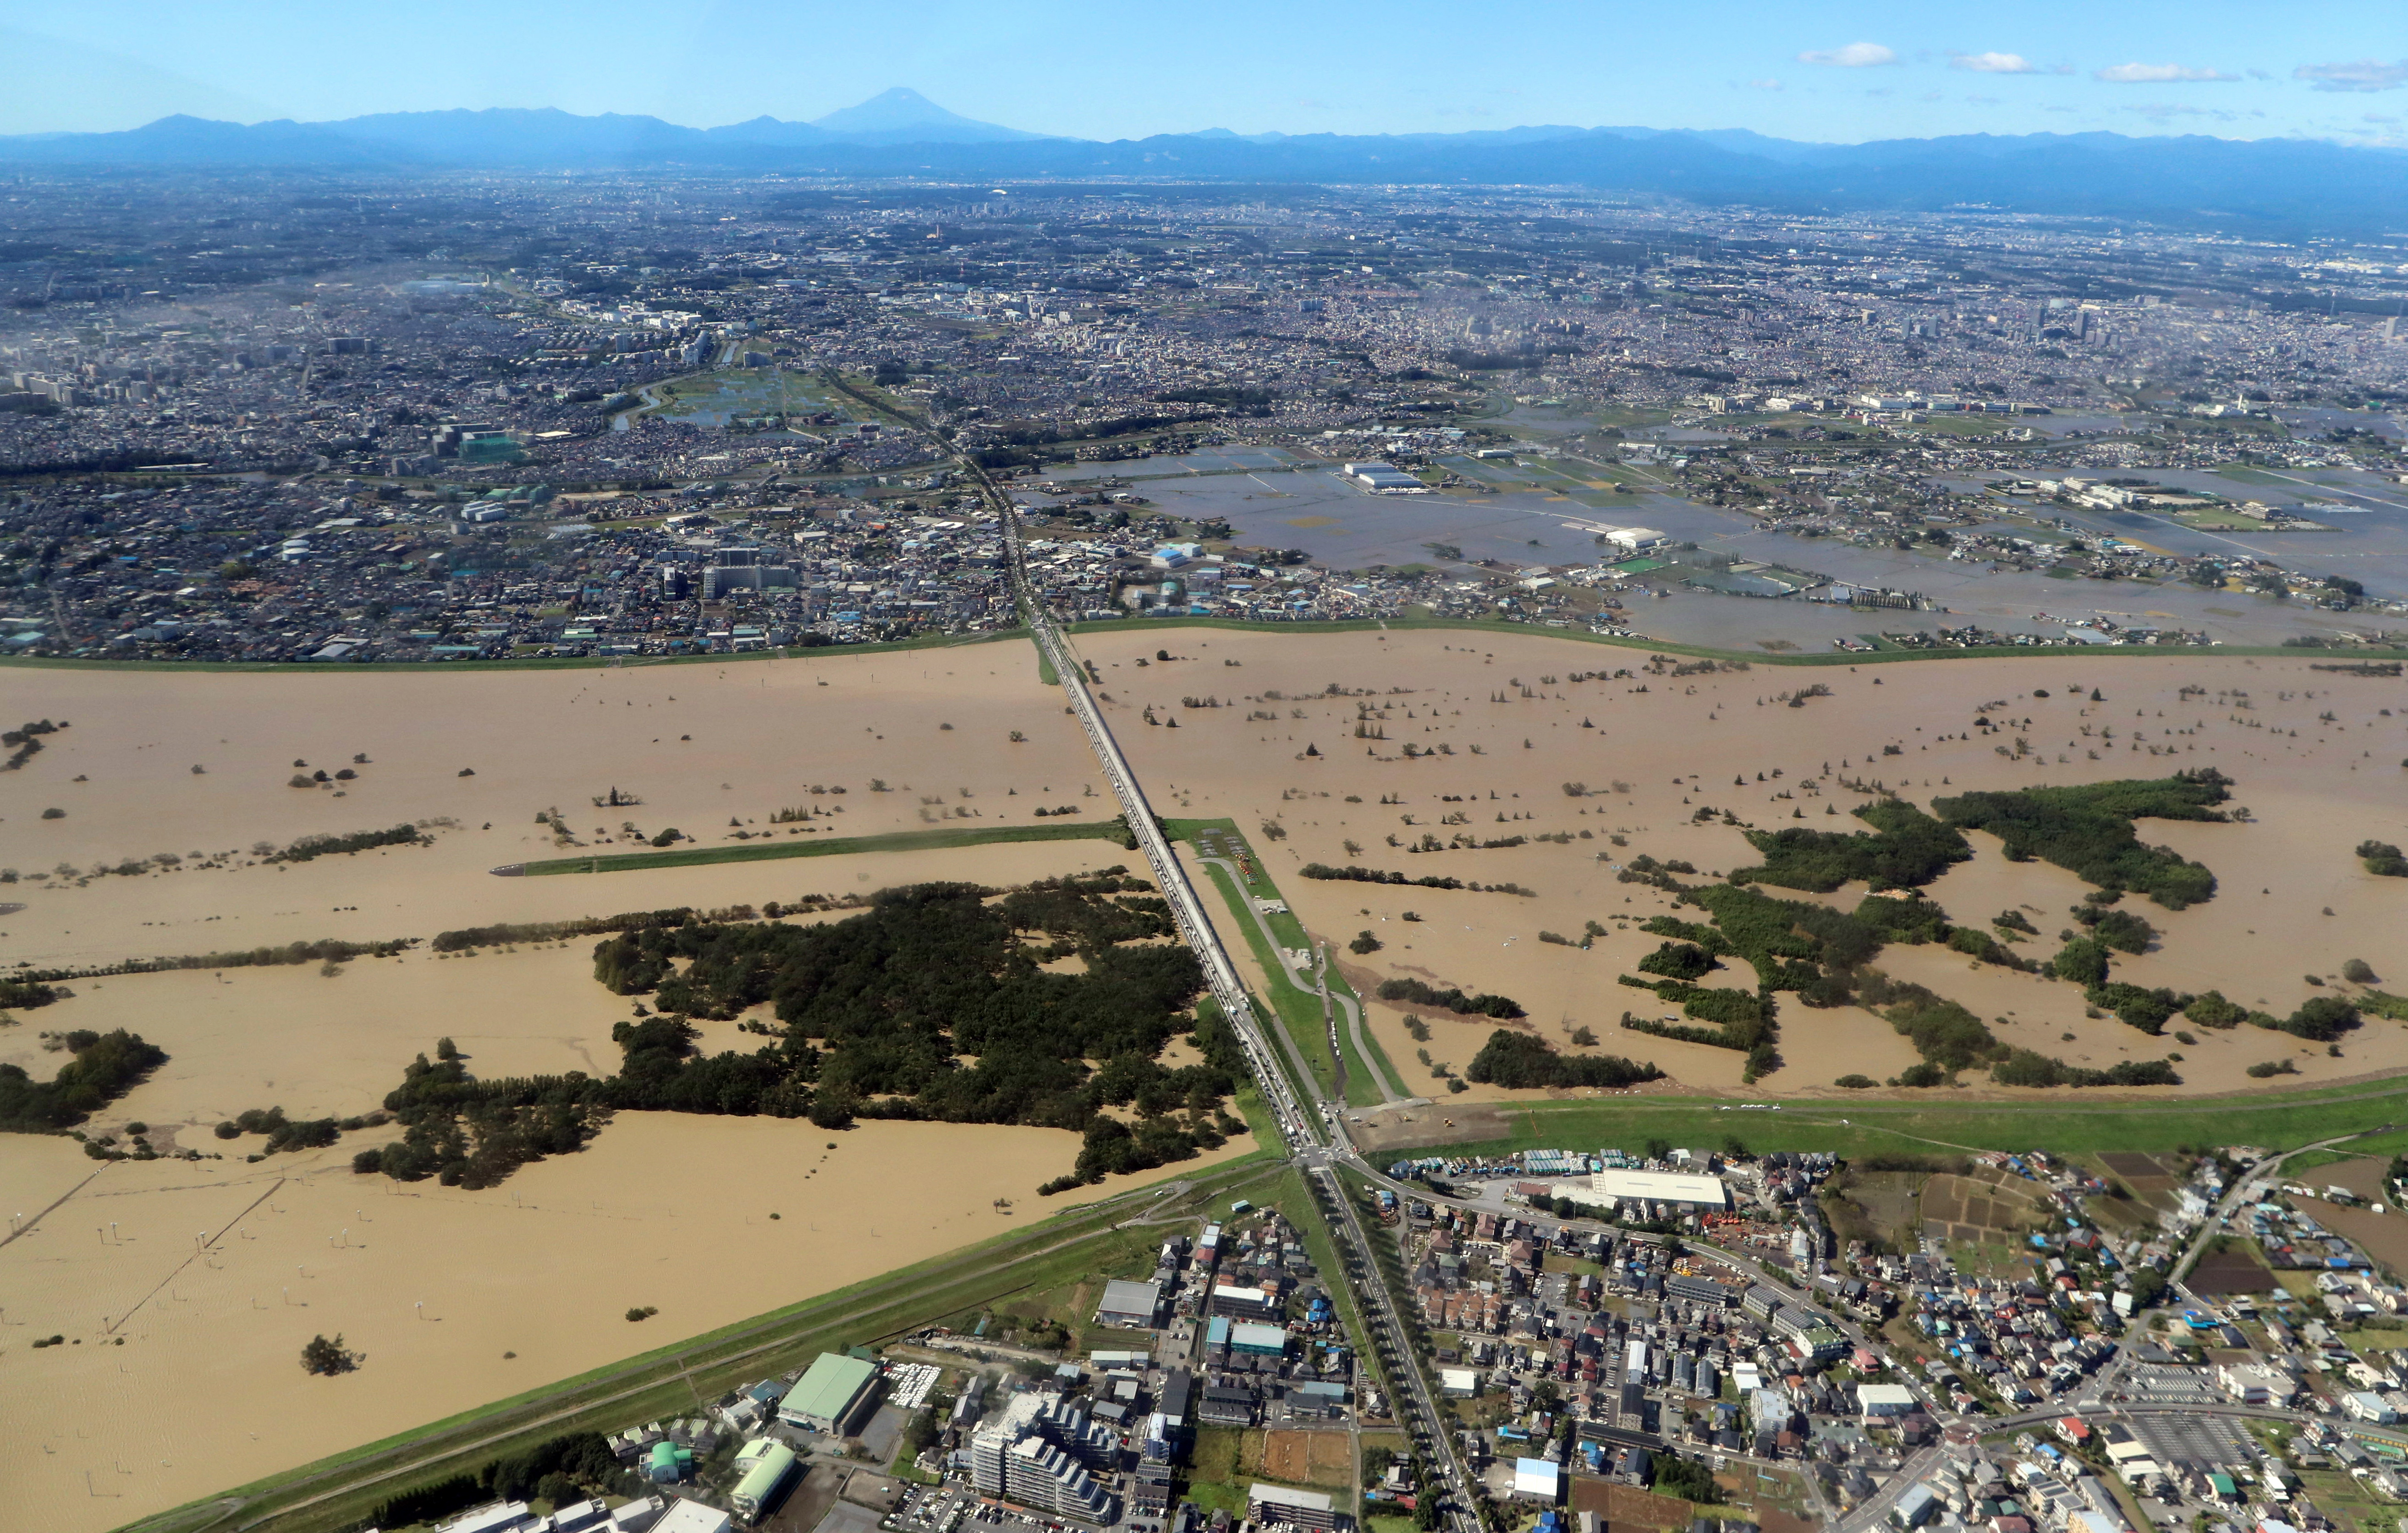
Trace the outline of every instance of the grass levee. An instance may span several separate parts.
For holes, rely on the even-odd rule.
[[[1735,1134],[1752,1150],[1827,1151],[1851,1157],[1942,1149],[1961,1151],[2045,1149],[2069,1155],[2120,1149],[2147,1152],[2244,1142],[2284,1149],[2408,1122],[2408,1079],[2300,1093],[2072,1106],[2058,1102],[1991,1103],[1960,1101],[1938,1088],[1925,1100],[1885,1098],[1831,1103],[1788,1102],[1779,1110],[1733,1111],[1727,1099],[1627,1096],[1609,1101],[1539,1102],[1500,1106],[1494,1119],[1509,1132],[1499,1138],[1437,1144],[1437,1153],[1469,1155],[1538,1148],[1641,1150],[1653,1138],[1705,1147]]]
[[[830,839],[755,840],[733,846],[692,848],[644,853],[604,853],[534,861],[522,865],[525,876],[639,871],[678,867],[863,853],[934,850],[1007,842],[1100,839],[1119,843],[1128,833],[1118,817],[1100,821],[1051,823],[1032,825],[1000,825],[931,832],[901,832]]]

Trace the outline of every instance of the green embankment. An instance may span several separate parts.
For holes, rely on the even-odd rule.
[[[1320,996],[1296,983],[1281,954],[1266,950],[1260,928],[1249,913],[1252,900],[1285,901],[1256,860],[1255,875],[1241,891],[1222,868],[1207,864],[1206,872],[1221,895],[1247,945],[1268,975],[1268,995],[1283,1026],[1312,1067],[1323,1095],[1335,1095],[1335,1082]],[[1379,1068],[1401,1095],[1411,1095],[1394,1067],[1373,1041],[1374,1060],[1362,1059],[1340,1009],[1333,1008],[1347,1079],[1347,1106],[1377,1106],[1385,1098],[1370,1070]],[[1265,918],[1282,947],[1307,948],[1312,939],[1294,914],[1271,914]],[[1240,840],[1232,820],[1166,821],[1172,838],[1193,843],[1198,832],[1214,827]],[[1329,977],[1332,993],[1354,994],[1334,970]]]
[[[852,838],[779,840],[757,839],[730,846],[694,848],[641,853],[605,853],[535,861],[522,865],[526,876],[640,871],[676,867],[878,852],[923,851],[1009,842],[1096,839],[1119,843],[1128,836],[1125,824],[1117,818],[1084,822],[1054,821],[1030,825],[996,825],[930,832],[899,832]]]
[[[2283,1149],[2408,1122],[2408,1077],[2395,1082],[2288,1094],[2115,1102],[2053,1096],[2049,1100],[2009,1104],[1955,1100],[1952,1093],[1937,1088],[1921,1099],[1898,1098],[1782,1103],[1780,1110],[1750,1110],[1713,1098],[1625,1096],[1605,1100],[1512,1104],[1499,1110],[1511,1134],[1487,1140],[1433,1146],[1431,1153],[1473,1155],[1535,1148],[1642,1150],[1650,1139],[1709,1148],[1734,1135],[1752,1151],[1824,1150],[1848,1156],[2042,1148],[2066,1154],[2246,1143]]]

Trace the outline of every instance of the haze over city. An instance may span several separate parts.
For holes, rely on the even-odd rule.
[[[1039,133],[1105,140],[1225,128],[1243,133],[1426,133],[1550,124],[1736,129],[1824,143],[1972,133],[2088,132],[2315,137],[2396,144],[2408,44],[2393,8],[2367,0],[2287,8],[2279,19],[2237,0],[2098,7],[2061,1],[1965,9],[1852,4],[1665,6],[1517,3],[1470,15],[1429,4],[1279,7],[1244,0],[1210,15],[1093,5],[920,7],[906,25],[888,13],[810,4],[763,10],[702,0],[528,0],[499,7],[438,0],[407,8],[259,0],[194,7],[102,0],[72,7],[0,7],[14,67],[0,132],[108,131],[177,112],[237,122],[331,120],[368,112],[517,107],[643,114],[702,128],[764,116],[808,122],[890,85],[909,85],[968,116]]]

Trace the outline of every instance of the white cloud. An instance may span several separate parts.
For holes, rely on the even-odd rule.
[[[2251,119],[2263,119],[2266,114],[2261,108],[2252,108],[2244,110],[2207,107],[2187,104],[2153,103],[2127,107],[2122,109],[2162,122],[2176,118],[2205,118],[2220,122],[2234,122]]]
[[[2019,54],[1998,51],[1986,51],[1978,53],[1954,52],[1949,57],[1953,67],[1982,73],[1998,74],[2027,74],[2039,73],[2039,68]]]
[[[2094,77],[2100,80],[2115,83],[2158,84],[2183,82],[2227,82],[2236,80],[2238,77],[2209,68],[2197,68],[2169,64],[2127,63],[2096,70]]]
[[[2408,83],[2408,60],[2389,64],[2369,60],[2322,64],[2303,64],[2294,70],[2294,78],[2313,81],[2317,90],[2340,92],[2372,92],[2395,89]]]
[[[1799,62],[1813,64],[1842,67],[1864,67],[1898,64],[1898,54],[1887,47],[1874,43],[1858,41],[1835,50],[1803,51],[1797,55]]]

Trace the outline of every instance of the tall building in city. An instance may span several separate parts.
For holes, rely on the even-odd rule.
[[[1089,1469],[1111,1469],[1119,1451],[1117,1442],[1082,1411],[1042,1396],[1024,1394],[1013,1398],[1001,1416],[974,1434],[970,1441],[971,1480],[977,1491],[1025,1506],[1097,1522],[1112,1521],[1112,1494]]]

